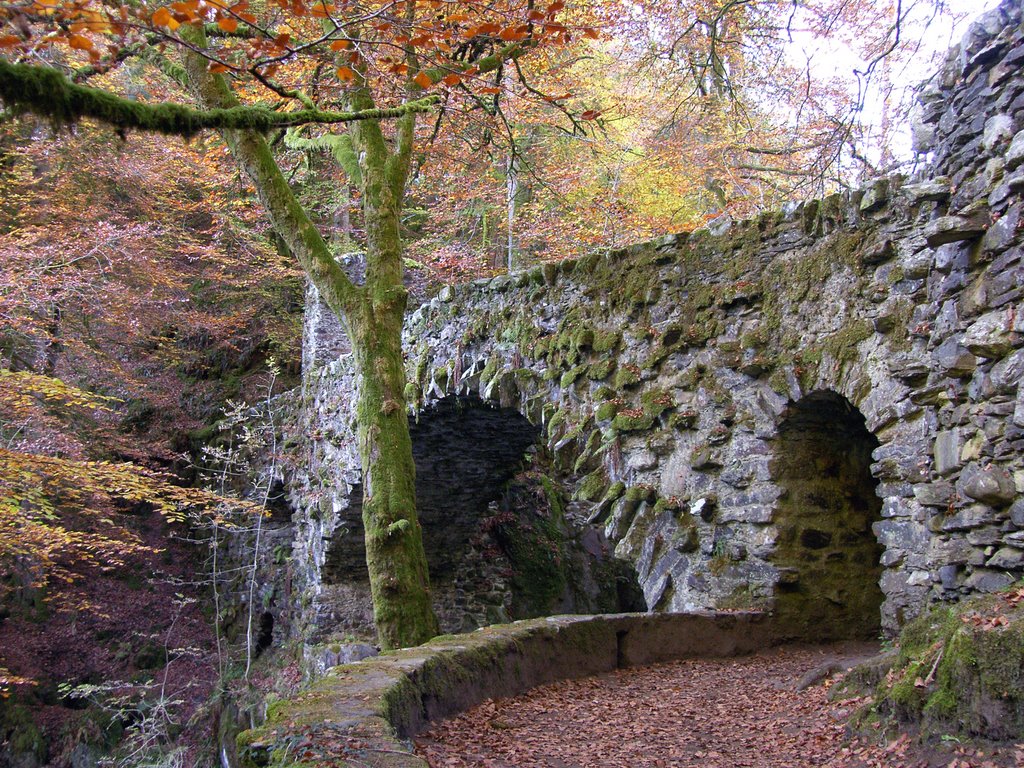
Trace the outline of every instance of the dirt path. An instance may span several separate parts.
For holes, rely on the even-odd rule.
[[[1024,765],[1024,744],[979,749],[950,742],[926,748],[913,745],[908,737],[849,741],[844,723],[852,705],[827,701],[830,679],[798,691],[801,682],[836,665],[847,665],[871,655],[877,649],[867,644],[844,644],[822,648],[784,647],[737,659],[691,660],[638,669],[621,670],[594,678],[542,686],[514,699],[487,702],[424,733],[416,739],[418,752],[435,768],[487,767],[494,768],[804,768],[819,767],[908,768],[946,766],[953,768],[987,768]]]

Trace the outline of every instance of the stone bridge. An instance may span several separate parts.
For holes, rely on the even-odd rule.
[[[1024,40],[1019,3],[1008,3],[978,20],[922,95],[923,115],[915,139],[930,161],[916,178],[879,178],[864,189],[794,206],[747,221],[717,220],[703,230],[443,290],[413,313],[407,322],[408,396],[419,419],[415,431],[423,514],[442,615],[452,630],[507,617],[514,574],[494,569],[479,524],[495,516],[501,488],[521,471],[524,452],[545,457],[550,505],[591,556],[624,562],[634,574],[648,610],[771,609],[789,636],[825,639],[892,632],[929,602],[996,590],[1020,578],[1024,567],[1024,282],[1021,191],[1024,187]],[[294,435],[311,435],[289,485],[294,506],[302,607],[322,630],[355,629],[369,621],[369,600],[359,571],[358,470],[352,434],[351,370],[336,333],[313,301],[307,321],[306,379]],[[546,608],[594,610],[593,602],[559,600]],[[602,580],[598,569],[587,565],[591,587]],[[541,549],[552,542],[542,537],[526,543]]]

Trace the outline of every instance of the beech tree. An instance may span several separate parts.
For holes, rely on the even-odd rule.
[[[421,643],[439,630],[431,604],[427,566],[416,510],[413,461],[408,426],[401,333],[406,304],[399,222],[417,134],[417,115],[432,109],[443,93],[452,105],[462,96],[470,105],[499,88],[505,65],[539,46],[568,42],[571,30],[557,20],[563,0],[539,7],[533,0],[495,2],[423,0],[384,2],[285,0],[263,3],[181,0],[168,5],[144,3],[124,5],[96,0],[26,0],[0,6],[0,99],[9,113],[32,112],[59,126],[92,117],[124,130],[156,131],[188,137],[205,129],[217,129],[255,188],[277,234],[344,325],[352,342],[358,379],[357,430],[364,482],[363,512],[367,557],[379,640],[385,649]],[[358,165],[367,264],[364,282],[357,283],[341,269],[323,236],[298,201],[272,152],[283,131],[299,125],[345,125],[345,132],[324,134],[326,144],[349,142]],[[114,69],[132,58],[152,64],[190,93],[198,107],[177,103],[150,103],[118,96]],[[35,64],[42,58],[58,67]],[[81,84],[92,79],[102,87]]]

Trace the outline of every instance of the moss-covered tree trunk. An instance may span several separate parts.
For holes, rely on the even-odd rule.
[[[409,167],[415,115],[399,118],[393,140],[395,150],[390,149],[378,121],[366,121],[349,129],[359,156],[363,184],[362,199],[367,251],[366,296],[356,312],[349,314],[349,327],[358,375],[357,430],[364,481],[363,517],[368,568],[370,572],[375,617],[381,642],[390,647],[404,645],[409,636],[420,642],[438,633],[438,625],[429,600],[427,566],[415,501],[415,473],[404,393],[406,382],[400,335],[408,296],[403,283],[402,248],[400,238],[400,214]],[[361,110],[374,103],[364,88],[351,95],[352,106]]]
[[[406,380],[400,339],[407,296],[402,280],[402,254],[399,232],[400,211],[408,172],[415,117],[410,114],[399,119],[391,149],[378,120],[360,121],[351,131],[360,156],[366,236],[367,267],[365,284],[355,286],[337,263],[322,236],[294,196],[263,137],[254,131],[222,131],[234,156],[251,180],[276,229],[332,310],[341,318],[351,339],[357,367],[357,429],[364,482],[363,514],[368,568],[379,640],[384,649],[420,644],[438,633],[438,624],[431,605],[427,564],[416,510],[415,474],[404,394]],[[209,73],[206,60],[194,53],[184,54],[189,87],[206,108],[229,107],[237,103],[221,75]],[[353,104],[358,110],[374,102],[366,90],[354,93]]]

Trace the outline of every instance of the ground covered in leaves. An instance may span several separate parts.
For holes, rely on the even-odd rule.
[[[828,692],[834,681],[831,672],[852,665],[878,650],[866,644],[843,644],[826,647],[781,647],[743,658],[686,660],[647,668],[620,670],[602,676],[539,687],[519,697],[485,703],[457,717],[438,724],[416,739],[418,753],[427,758],[432,768],[638,768],[649,767],[752,768],[813,767],[888,768],[991,768],[1024,765],[1024,744],[966,744],[951,740],[919,745],[908,734],[886,735],[878,727],[851,739],[846,728],[847,717],[865,700],[829,701]]]

